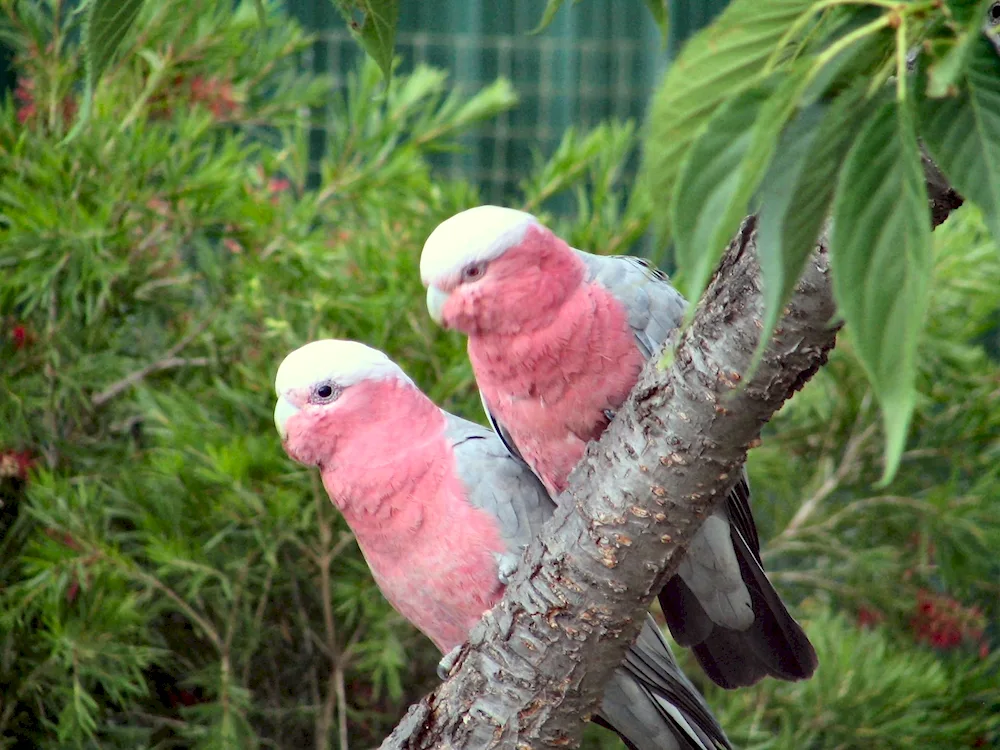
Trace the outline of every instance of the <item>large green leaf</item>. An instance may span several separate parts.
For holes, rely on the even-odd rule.
[[[712,24],[691,38],[671,66],[654,97],[647,121],[648,129],[644,152],[643,178],[648,182],[652,195],[668,198],[673,194],[681,167],[681,160],[717,108],[740,93],[764,80],[766,65],[792,24],[812,5],[811,0],[734,0]],[[656,218],[662,241],[671,236],[670,216],[664,212]]]
[[[762,274],[764,311],[762,336],[754,363],[767,345],[784,305],[790,297],[804,265],[813,250],[832,201],[837,174],[870,106],[864,96],[865,82],[861,82],[830,102],[817,102],[807,107],[795,118],[782,135],[775,157],[758,194],[757,251]]]
[[[144,3],[144,0],[92,0],[87,12],[84,28],[84,44],[87,68],[87,85],[93,88],[114,57],[123,41],[130,30]]]
[[[378,65],[386,80],[390,79],[391,73],[396,31],[399,14],[399,0],[334,0],[335,4],[344,16],[352,33],[368,54]],[[360,14],[360,20],[356,18],[356,14]]]
[[[681,291],[691,300],[698,298],[732,234],[729,227],[732,214],[731,207],[741,182],[740,168],[751,144],[753,129],[747,125],[755,122],[761,109],[773,93],[773,88],[761,86],[743,91],[719,108],[685,158],[671,204]],[[735,216],[737,223],[744,213],[737,210]]]
[[[110,64],[130,30],[143,6],[145,0],[92,0],[87,7],[83,30],[83,47],[86,69],[85,89],[80,112],[76,123],[63,143],[71,141],[89,122],[93,101],[94,90],[101,76]]]
[[[932,263],[930,242],[931,230],[925,185],[913,115],[907,104],[893,101],[882,106],[868,121],[849,152],[839,178],[834,200],[831,245],[835,297],[857,354],[868,375],[881,406],[886,436],[884,483],[896,474],[915,400],[916,353],[924,322]]]
[[[958,96],[941,99],[924,99],[920,111],[920,132],[925,144],[937,164],[960,193],[980,207],[995,238],[1000,242],[1000,58],[988,40],[980,35],[970,52],[965,77]]]
[[[719,109],[693,146],[682,166],[672,204],[677,251],[685,292],[691,300],[699,297],[718,259],[749,209],[750,200],[760,184],[772,159],[782,130],[795,108],[807,82],[806,68],[800,66],[789,75],[776,75],[764,83],[744,92]]]

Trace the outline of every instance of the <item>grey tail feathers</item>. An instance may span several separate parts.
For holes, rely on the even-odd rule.
[[[700,665],[712,681],[724,688],[730,689],[752,685],[767,676],[792,681],[810,678],[818,665],[815,650],[801,627],[789,613],[765,573],[756,555],[734,523],[731,527],[731,536],[743,579],[750,592],[755,618],[753,625],[745,631],[725,629],[712,622],[691,591],[677,575],[671,578],[660,592],[659,599],[672,635],[682,645],[691,647]]]
[[[631,750],[731,750],[731,744],[702,697],[677,666],[666,642],[652,618],[647,616],[642,632],[607,688],[600,714],[592,719],[597,723],[616,732]]]

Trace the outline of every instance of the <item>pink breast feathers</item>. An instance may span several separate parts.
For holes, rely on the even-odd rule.
[[[510,433],[519,451],[553,494],[563,491],[569,474],[583,456],[587,442],[600,436],[609,422],[604,410],[615,410],[625,401],[645,363],[628,323],[624,306],[598,283],[582,283],[561,306],[549,325],[522,333],[469,337],[469,355],[488,406]]]
[[[358,393],[386,419],[339,426],[355,435],[337,440],[338,452],[322,471],[325,486],[344,514],[386,599],[407,619],[429,637],[444,653],[464,641],[471,627],[503,594],[493,553],[505,550],[494,517],[470,504],[456,470],[454,452],[444,432],[445,423],[440,411],[411,385],[384,381],[371,385],[376,392]]]

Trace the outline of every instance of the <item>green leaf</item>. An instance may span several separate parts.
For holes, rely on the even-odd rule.
[[[386,82],[391,76],[395,37],[399,14],[399,0],[335,0],[336,5],[347,21],[351,32],[372,59],[376,62]],[[360,13],[360,20],[355,18],[355,13]]]
[[[760,183],[774,154],[780,134],[801,96],[807,80],[805,67],[800,66],[792,75],[775,76],[764,85],[747,90],[719,109],[688,154],[682,167],[672,205],[678,259],[683,277],[684,292],[690,300],[699,297],[718,260],[749,208],[750,200]]]
[[[881,407],[886,436],[885,467],[881,484],[890,481],[898,469],[915,400],[916,352],[924,321],[932,263],[931,230],[925,185],[913,117],[906,103],[893,101],[882,106],[866,123],[843,165],[834,199],[831,256],[835,297],[859,359],[865,369]]]
[[[267,14],[264,2],[264,0],[254,0],[254,3],[259,22],[262,26],[266,25],[267,19]]]
[[[989,42],[980,35],[972,49],[961,92],[957,97],[941,99],[925,99],[920,108],[920,129],[921,135],[935,162],[962,195],[979,206],[994,237],[1000,242],[1000,58]]]
[[[654,96],[648,120],[648,130],[644,152],[643,179],[647,181],[652,195],[669,197],[673,195],[684,156],[717,109],[743,91],[763,81],[766,76],[765,67],[790,27],[812,4],[811,0],[734,0],[713,23],[692,37],[672,64]],[[658,228],[661,241],[666,242],[672,234],[671,216],[664,212],[658,217]]]
[[[85,20],[83,41],[86,55],[88,86],[93,88],[114,57],[142,8],[144,0],[92,0]]]
[[[691,300],[697,299],[721,256],[732,233],[720,230],[729,228],[732,201],[739,187],[741,166],[750,145],[752,130],[746,125],[755,121],[759,112],[772,93],[771,88],[755,87],[742,92],[718,110],[699,139],[695,142],[684,161],[671,205],[672,219],[675,228],[676,254],[681,277],[682,292]]]
[[[668,21],[667,0],[644,0],[646,6],[652,15],[655,22],[665,40],[667,36],[668,28]]]
[[[94,91],[101,76],[111,62],[135,21],[144,4],[144,0],[92,0],[87,7],[83,30],[82,44],[84,52],[86,68],[85,90],[77,122],[62,143],[67,143],[74,139],[83,129],[89,121],[92,109]]]
[[[749,379],[773,332],[782,309],[793,291],[805,263],[813,250],[832,201],[837,174],[865,116],[868,105],[864,96],[866,82],[861,82],[831,102],[818,102],[807,107],[792,122],[783,134],[770,169],[764,178],[757,199],[760,205],[757,228],[757,248],[762,277],[764,313],[761,340],[750,370],[744,377]]]
[[[555,16],[563,5],[564,0],[548,0],[544,9],[542,18],[537,26],[529,33],[537,34],[546,29],[552,22]]]
[[[966,12],[969,17],[965,20],[966,28],[962,29],[955,40],[948,40],[947,52],[931,63],[928,69],[928,78],[926,92],[929,97],[936,98],[956,95],[957,85],[964,73],[969,56],[977,40],[981,39],[981,31],[987,18],[987,9],[991,0],[979,0],[979,2],[967,3],[957,10]]]

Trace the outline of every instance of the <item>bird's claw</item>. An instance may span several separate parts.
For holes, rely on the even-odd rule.
[[[603,409],[603,413],[609,423],[613,420],[616,415],[616,411],[611,409]]]
[[[494,555],[498,568],[498,577],[501,583],[505,585],[509,585],[514,575],[518,570],[520,559],[519,555],[508,553],[499,553],[495,552]]]
[[[442,681],[447,680],[461,652],[462,644],[455,647],[441,658],[437,666],[437,675]]]

